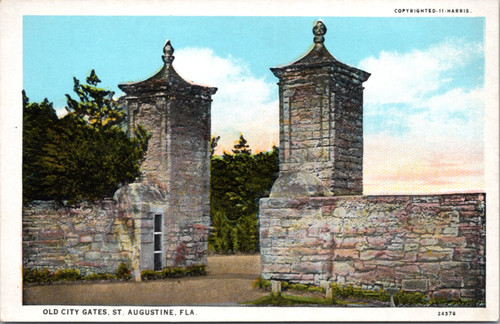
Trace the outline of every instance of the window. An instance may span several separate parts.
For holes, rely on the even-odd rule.
[[[154,231],[153,235],[154,235],[153,241],[154,251],[154,270],[157,271],[162,270],[162,215],[160,214],[155,214],[154,217]]]

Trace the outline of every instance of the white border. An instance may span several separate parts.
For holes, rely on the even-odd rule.
[[[499,222],[498,217],[499,197],[498,193],[499,165],[498,160],[499,82],[498,69],[499,6],[497,0],[481,1],[466,0],[446,1],[433,0],[421,1],[375,1],[315,0],[303,1],[249,0],[228,2],[223,0],[188,1],[122,0],[92,0],[88,1],[66,0],[0,0],[0,157],[1,266],[0,271],[0,321],[217,321],[393,321],[498,321],[499,288],[498,283]],[[370,17],[374,16],[393,17],[486,17],[486,29],[485,50],[486,54],[485,83],[487,97],[485,135],[487,202],[487,308],[322,308],[292,307],[288,308],[230,307],[164,307],[178,312],[182,309],[193,309],[197,315],[184,317],[142,316],[133,317],[103,316],[81,316],[43,315],[43,309],[60,309],[69,307],[45,306],[22,306],[21,293],[21,232],[21,135],[22,113],[21,108],[22,72],[22,15],[178,15],[201,16],[213,15],[252,16],[310,16],[314,17],[337,16]],[[395,8],[468,8],[471,13],[447,14],[394,13]],[[454,311],[458,315],[451,317],[437,317],[438,310]],[[119,308],[125,311],[142,307],[91,307],[111,310]]]

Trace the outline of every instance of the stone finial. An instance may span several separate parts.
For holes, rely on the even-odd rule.
[[[327,29],[325,25],[323,24],[322,20],[318,20],[313,28],[313,34],[315,35],[314,39],[314,43],[317,44],[321,44],[324,42],[324,38],[323,35],[325,35],[327,31]]]
[[[173,61],[175,57],[173,56],[174,50],[170,42],[170,40],[167,40],[164,47],[163,52],[162,58],[165,64],[171,64]]]

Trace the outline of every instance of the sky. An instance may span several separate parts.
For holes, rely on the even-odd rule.
[[[23,86],[31,101],[51,100],[59,113],[64,113],[65,93],[72,94],[73,76],[83,81],[93,68],[102,81],[101,85],[116,92],[117,97],[124,94],[116,86],[121,83],[144,80],[162,68],[162,49],[167,38],[175,49],[173,66],[184,79],[219,88],[212,101],[212,134],[221,137],[217,153],[229,151],[241,133],[245,136],[253,152],[265,151],[278,144],[278,81],[268,68],[292,62],[307,52],[313,43],[312,27],[318,18],[322,19],[328,30],[325,36],[325,46],[339,61],[372,73],[364,87],[364,194],[413,194],[484,191],[484,60],[484,18],[462,17],[453,18],[395,17],[391,18],[345,17],[271,17],[89,16],[23,16]]]

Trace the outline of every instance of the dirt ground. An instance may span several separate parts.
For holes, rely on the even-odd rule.
[[[132,281],[126,282],[113,281],[103,282],[67,283],[44,285],[28,286],[23,288],[23,304],[64,305],[234,305],[238,303],[257,299],[269,293],[252,288],[252,282],[260,275],[260,255],[242,256],[208,256],[208,276],[137,282]]]

